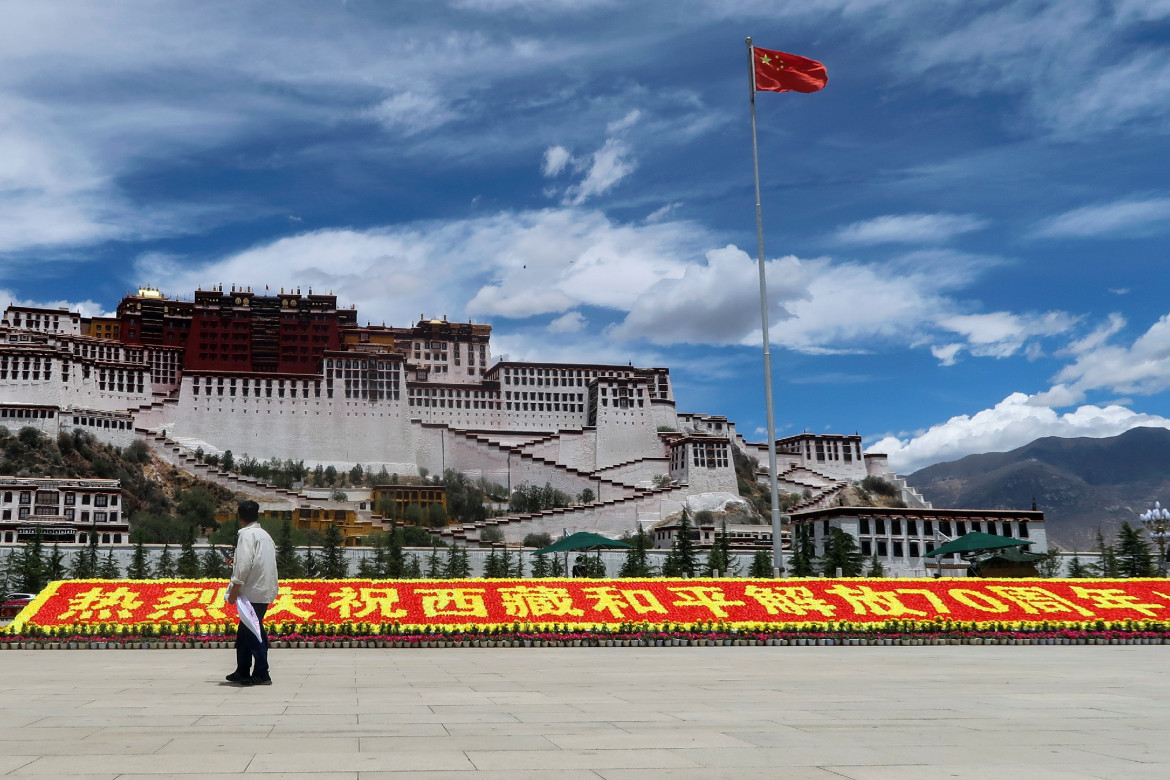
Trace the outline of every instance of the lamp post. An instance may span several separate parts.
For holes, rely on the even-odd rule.
[[[1167,541],[1170,537],[1170,510],[1163,507],[1156,500],[1154,508],[1139,515],[1140,519],[1149,535],[1156,543],[1159,551],[1158,564],[1158,569],[1161,574],[1166,574],[1166,551]]]

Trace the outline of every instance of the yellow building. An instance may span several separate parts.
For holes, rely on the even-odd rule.
[[[381,523],[359,518],[353,509],[328,509],[310,506],[303,506],[293,510],[261,510],[260,521],[275,521],[281,523],[290,519],[295,527],[304,531],[316,531],[324,535],[330,525],[335,525],[341,530],[345,546],[359,546],[363,539],[375,531],[386,530]],[[236,522],[235,512],[221,512],[216,515],[217,523]]]
[[[419,505],[425,512],[432,504],[441,504],[446,511],[446,498],[445,487],[440,485],[422,485],[396,484],[394,485],[379,485],[372,488],[372,505],[376,513],[380,513],[380,509],[385,501],[390,500],[394,502],[394,519],[404,521],[405,512],[408,505],[413,504]]]

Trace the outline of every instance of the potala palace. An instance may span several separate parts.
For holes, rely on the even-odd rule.
[[[406,475],[455,469],[509,487],[546,483],[573,496],[589,488],[597,500],[592,504],[445,528],[441,533],[456,540],[475,540],[482,525],[499,526],[511,542],[529,533],[592,530],[617,536],[639,523],[659,526],[686,505],[711,505],[711,494],[738,494],[733,449],[767,464],[767,444],[747,442],[726,417],[677,411],[667,367],[492,361],[490,325],[423,318],[410,327],[359,325],[356,309],[338,307],[335,295],[288,290],[273,294],[220,288],[196,291],[192,300],[180,300],[146,288],[123,298],[114,317],[85,318],[71,311],[10,306],[0,324],[0,424],[12,430],[29,425],[51,434],[81,428],[118,447],[142,438],[163,459],[190,468],[194,451],[297,460],[347,469],[355,465]],[[831,523],[857,536],[867,554],[882,552],[893,570],[922,565],[912,557],[933,548],[938,524],[953,521],[1043,542],[1043,513],[935,510],[890,470],[884,455],[863,453],[860,436],[802,434],[777,440],[780,489],[803,496],[792,517],[813,523],[819,539]],[[893,511],[902,535],[877,537],[867,517],[877,510],[837,506],[844,486],[877,475],[896,485],[907,508]],[[271,499],[304,506],[307,497],[294,494]]]

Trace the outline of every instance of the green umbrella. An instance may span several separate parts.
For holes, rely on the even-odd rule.
[[[923,557],[934,557],[942,555],[975,553],[1012,547],[1028,546],[1032,542],[978,532],[971,532],[944,544],[930,552],[925,553]]]
[[[588,532],[578,532],[561,539],[554,543],[533,553],[537,555],[579,550],[628,549],[632,545],[616,540],[610,539],[599,534]]]

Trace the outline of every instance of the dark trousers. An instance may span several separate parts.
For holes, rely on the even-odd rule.
[[[253,603],[252,604],[261,627],[262,638],[257,638],[250,629],[241,623],[238,627],[236,647],[237,672],[242,675],[250,675],[263,678],[269,676],[268,653],[268,637],[263,621],[269,603]],[[255,662],[253,667],[253,658]]]

